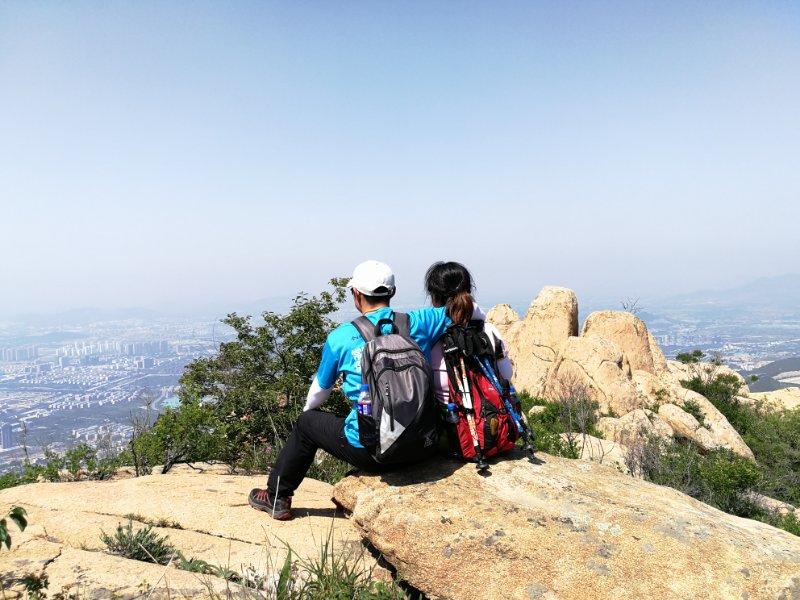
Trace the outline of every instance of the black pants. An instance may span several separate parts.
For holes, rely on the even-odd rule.
[[[334,456],[360,469],[375,472],[386,470],[386,466],[376,462],[367,449],[354,447],[347,441],[344,431],[344,418],[330,413],[317,410],[312,410],[301,413],[288,440],[269,475],[267,488],[271,498],[292,496],[308,471],[315,457],[316,451],[320,448]]]

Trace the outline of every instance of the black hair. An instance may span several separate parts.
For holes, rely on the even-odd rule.
[[[425,288],[433,303],[437,306],[446,306],[448,314],[455,324],[465,326],[471,320],[474,308],[472,293],[474,289],[472,278],[468,270],[460,263],[451,261],[447,262],[439,261],[430,266],[425,275]]]
[[[370,305],[374,305],[382,303],[390,304],[391,299],[394,295],[395,291],[385,287],[381,286],[373,291],[384,292],[390,292],[388,293],[383,293],[380,295],[370,295],[360,292],[366,303]]]

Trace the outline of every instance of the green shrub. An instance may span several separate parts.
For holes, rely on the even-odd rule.
[[[753,517],[773,526],[784,530],[795,535],[800,536],[800,520],[792,513],[782,515],[774,513],[770,513],[766,512]]]
[[[683,386],[704,395],[726,418],[752,450],[759,468],[760,475],[754,487],[759,493],[796,505],[800,504],[800,409],[779,411],[768,410],[761,406],[742,403],[738,398],[741,383],[737,377],[729,374],[713,374],[707,378],[697,376],[682,382]]]
[[[20,580],[27,594],[27,600],[40,600],[46,597],[45,591],[49,585],[49,579],[46,573],[27,573]]]
[[[130,445],[131,456],[134,460],[137,471],[141,474],[149,473],[155,465],[161,465],[161,472],[166,473],[178,462],[197,462],[208,461],[219,458],[222,453],[226,435],[226,427],[213,405],[191,397],[184,397],[177,409],[168,408],[160,414],[153,425],[132,438]]]
[[[676,356],[676,360],[685,364],[693,364],[698,363],[705,357],[705,353],[701,350],[698,349],[691,352],[680,353]]]
[[[272,312],[262,313],[263,324],[255,325],[249,316],[231,314],[222,321],[236,331],[236,340],[221,344],[217,355],[196,360],[188,365],[181,379],[181,405],[174,413],[160,416],[147,440],[151,452],[168,457],[170,464],[210,455],[236,468],[263,470],[265,455],[287,438],[303,407],[309,383],[317,369],[326,337],[337,324],[330,318],[345,298],[344,280],[333,279],[332,289],[311,297],[301,294],[296,297],[288,313],[282,315]],[[350,410],[350,404],[338,389],[328,399],[327,408],[342,415]],[[193,440],[187,440],[180,432],[198,430],[206,433]],[[185,418],[183,412],[193,410],[192,418]]]
[[[738,395],[741,388],[741,380],[733,374],[716,374],[709,377],[698,375],[681,382],[683,386],[704,396],[719,410],[723,413],[734,428],[741,432],[741,428],[746,428],[748,422],[752,417],[751,411],[738,400]]]
[[[153,526],[149,525],[134,531],[132,522],[129,518],[127,525],[118,524],[115,533],[111,536],[102,531],[101,540],[111,553],[135,560],[160,564],[166,564],[173,558],[178,557],[179,553],[170,543],[167,536],[162,536],[153,531]]]
[[[698,422],[701,426],[706,427],[705,416],[701,409],[699,403],[695,401],[690,399],[691,400],[685,400],[683,406],[683,410],[694,417]]]
[[[720,448],[703,455],[695,444],[685,441],[665,441],[654,436],[640,441],[639,445],[629,448],[627,465],[633,473],[655,483],[673,488],[726,512],[743,517],[757,519],[800,536],[800,523],[793,515],[783,516],[766,511],[753,504],[748,498],[748,492],[756,490],[763,477],[760,468],[750,460]]]
[[[701,486],[701,494],[700,499],[707,503],[717,507],[724,511],[747,516],[748,509],[743,499],[744,493],[754,487],[759,480],[760,474],[757,466],[751,461],[733,453],[726,449],[718,449],[708,453],[699,464],[699,478]]]
[[[744,431],[740,431],[744,440],[752,450],[760,468],[762,476],[757,488],[760,493],[800,507],[800,409],[789,411],[771,411],[758,408],[746,407],[751,416]]]
[[[561,412],[559,405],[554,402],[549,402],[543,399],[533,397],[524,392],[518,395],[522,409],[527,416],[535,450],[558,456],[570,458],[578,458],[577,449],[569,445],[560,435],[564,430],[563,425],[560,420]],[[545,410],[531,415],[527,415],[532,406],[543,406]]]

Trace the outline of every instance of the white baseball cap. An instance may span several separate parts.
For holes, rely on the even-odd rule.
[[[395,291],[395,280],[391,269],[387,264],[374,260],[368,260],[361,263],[355,267],[352,277],[347,284],[347,286],[369,296],[387,296],[391,297]]]

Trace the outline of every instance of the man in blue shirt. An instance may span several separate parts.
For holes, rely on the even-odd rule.
[[[270,513],[275,519],[286,520],[291,519],[291,497],[310,467],[319,448],[363,470],[379,471],[382,467],[360,443],[359,436],[356,405],[362,381],[360,363],[365,341],[355,327],[349,322],[340,325],[330,333],[323,347],[321,361],[309,391],[304,409],[269,475],[267,489],[253,489],[248,497],[251,507]],[[348,284],[356,309],[376,325],[380,319],[392,319],[394,314],[389,302],[395,293],[394,275],[387,264],[371,260],[357,265]],[[431,348],[451,323],[444,307],[419,309],[408,313],[410,335],[430,361]],[[342,391],[354,405],[346,418],[317,410],[327,399],[340,373],[342,377]],[[391,326],[386,324],[386,334]]]

